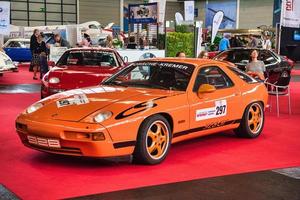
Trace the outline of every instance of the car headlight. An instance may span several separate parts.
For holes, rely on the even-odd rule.
[[[108,111],[104,111],[99,113],[94,116],[94,120],[95,122],[100,123],[108,119],[112,116],[112,112]]]
[[[41,103],[37,103],[32,105],[26,109],[27,114],[33,113],[34,112],[43,107],[43,104]]]
[[[60,79],[56,77],[53,77],[49,79],[49,83],[56,84],[60,82]]]

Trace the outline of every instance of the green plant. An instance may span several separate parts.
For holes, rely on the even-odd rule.
[[[195,34],[191,33],[172,32],[168,33],[167,32],[166,47],[166,56],[169,57],[175,57],[177,52],[181,51],[185,53],[187,57],[194,57],[194,35]]]

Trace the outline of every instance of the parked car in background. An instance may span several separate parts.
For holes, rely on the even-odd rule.
[[[9,56],[4,53],[0,51],[0,76],[3,76],[3,73],[10,72],[14,72],[18,71],[18,68],[13,62],[10,58]]]
[[[30,39],[20,38],[12,38],[14,39],[10,39],[4,44],[3,48],[6,54],[10,57],[12,61],[23,62],[27,62],[31,61],[32,55],[31,56],[30,45]]]
[[[276,83],[280,82],[281,83],[288,84],[290,80],[291,76],[291,70],[293,67],[293,62],[286,57],[281,56],[270,50],[254,48],[233,48],[228,50],[227,50],[220,53],[213,58],[216,60],[228,61],[235,64],[238,68],[244,71],[246,70],[246,66],[249,62],[250,58],[250,54],[253,50],[257,50],[259,54],[258,60],[263,61],[266,67],[265,77],[268,78],[268,82],[272,83]]]
[[[109,77],[120,69],[125,66],[125,63],[120,55],[116,51],[112,49],[102,48],[74,48],[66,51],[61,57],[53,68],[44,76],[42,80],[41,93],[41,98],[43,98],[56,93],[72,89],[80,88],[90,86],[99,85],[103,79]]]

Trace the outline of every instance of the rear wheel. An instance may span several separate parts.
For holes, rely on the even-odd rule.
[[[236,134],[241,137],[251,138],[255,138],[259,136],[261,134],[264,124],[264,112],[262,104],[258,102],[253,102],[255,103],[252,103],[247,107],[245,111],[241,122],[240,125],[235,131]]]
[[[155,115],[146,119],[142,124],[139,130],[136,147],[133,156],[134,162],[138,163],[147,164],[158,164],[164,160],[169,150],[171,142],[171,131],[170,126],[167,120],[163,116],[159,115]]]

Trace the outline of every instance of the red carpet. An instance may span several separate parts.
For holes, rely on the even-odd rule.
[[[33,72],[29,72],[29,70],[28,66],[22,66],[24,67],[19,67],[19,72],[14,72],[6,73],[1,77],[0,78],[0,84],[3,85],[21,84],[40,84],[40,80],[33,80]],[[39,78],[39,73],[38,76]]]
[[[291,75],[296,76],[300,76],[300,70],[293,69],[291,72]]]
[[[298,124],[300,120],[300,83],[292,83],[292,89],[293,115],[282,114],[278,119],[274,113],[267,113],[266,124],[261,137],[254,139],[238,139],[232,133],[215,135],[197,139],[173,145],[167,159],[162,164],[154,166],[142,166],[123,163],[112,163],[99,160],[90,160],[55,156],[42,153],[23,147],[14,130],[14,121],[17,114],[30,104],[39,98],[39,94],[22,94],[0,95],[1,107],[0,117],[1,121],[0,148],[0,183],[3,184],[23,199],[54,199],[79,196],[84,195],[139,187],[194,179],[239,173],[294,166],[300,166],[300,128]],[[286,99],[281,99],[282,107],[286,103]],[[283,108],[283,113],[288,111]]]

